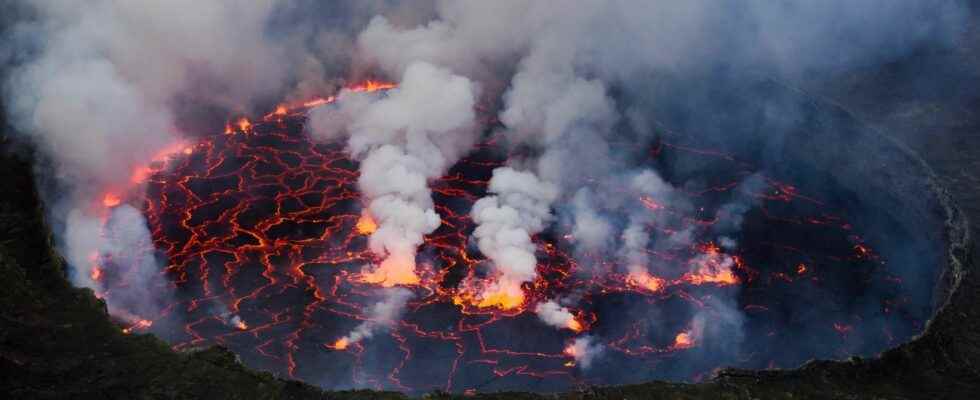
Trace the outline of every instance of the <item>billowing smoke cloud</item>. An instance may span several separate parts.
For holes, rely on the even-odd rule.
[[[534,279],[536,275],[535,245],[530,236],[542,231],[551,217],[550,206],[558,194],[554,186],[546,182],[542,182],[531,173],[506,167],[495,169],[487,190],[491,195],[478,200],[471,211],[473,221],[478,224],[473,235],[481,252],[493,261],[493,282],[483,289],[479,297],[481,306],[495,305],[504,308],[513,308],[523,303],[524,296],[521,285]]]
[[[407,289],[399,287],[383,289],[384,293],[384,299],[372,306],[366,320],[355,328],[347,335],[335,342],[334,346],[342,349],[352,344],[358,343],[365,339],[369,339],[380,329],[387,327],[391,327],[403,311],[406,303],[412,296],[412,292]]]
[[[417,283],[419,279],[415,271],[417,247],[422,244],[424,235],[431,233],[440,225],[440,218],[434,209],[428,182],[442,175],[475,142],[473,106],[478,89],[468,79],[454,75],[447,70],[424,63],[414,63],[407,68],[398,88],[390,90],[384,97],[373,102],[364,98],[368,95],[341,92],[336,109],[326,108],[312,112],[310,128],[314,136],[328,141],[347,134],[350,153],[361,162],[359,184],[363,196],[368,202],[368,211],[378,224],[377,230],[371,234],[369,245],[373,252],[386,258],[375,269],[364,274],[366,281],[386,286]]]

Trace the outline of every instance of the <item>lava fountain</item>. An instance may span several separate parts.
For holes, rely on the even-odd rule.
[[[145,184],[146,191],[108,190],[99,204],[108,212],[127,203],[141,210],[152,230],[153,251],[166,261],[157,286],[175,298],[151,315],[126,315],[125,333],[154,332],[182,350],[220,343],[238,354],[246,365],[333,389],[363,387],[419,393],[435,389],[457,392],[512,390],[559,391],[583,385],[635,383],[653,379],[698,381],[720,367],[793,368],[810,359],[873,354],[920,333],[933,308],[919,299],[933,284],[907,284],[920,276],[908,269],[901,240],[937,258],[938,247],[927,233],[935,229],[928,205],[903,203],[883,177],[868,185],[866,175],[886,167],[820,170],[811,152],[846,152],[855,150],[827,148],[817,134],[792,136],[785,145],[794,152],[779,167],[765,167],[745,151],[705,147],[667,129],[646,151],[644,163],[661,171],[693,208],[683,211],[655,197],[637,196],[636,210],[661,223],[643,228],[651,236],[688,231],[691,243],[678,247],[645,249],[651,268],[634,268],[606,255],[572,252],[574,236],[553,227],[533,237],[538,262],[536,279],[486,298],[476,297],[494,277],[487,275],[486,258],[469,239],[475,227],[469,210],[486,192],[492,169],[505,165],[509,154],[489,130],[476,149],[431,185],[442,224],[419,249],[417,281],[384,290],[402,291],[405,311],[392,322],[376,318],[380,281],[362,273],[363,267],[381,261],[367,249],[367,238],[378,226],[365,209],[357,188],[357,165],[339,144],[315,143],[304,133],[305,112],[312,107],[330,107],[333,97],[280,106],[259,119],[238,118],[222,132],[168,148],[134,175],[134,183]],[[134,268],[102,255],[94,255],[102,297],[111,297]],[[733,211],[725,207],[736,195],[749,199],[736,245],[709,233]],[[370,82],[354,88],[365,91],[387,91],[391,84]],[[352,338],[360,327],[375,325],[385,328]],[[936,282],[933,270],[925,281]],[[755,185],[740,185],[750,177]]]

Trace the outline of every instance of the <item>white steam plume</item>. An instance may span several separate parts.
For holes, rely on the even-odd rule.
[[[398,71],[411,60],[421,59],[448,65],[452,68],[479,76],[482,70],[473,60],[504,59],[523,53],[517,73],[504,97],[505,109],[500,112],[500,120],[507,128],[506,133],[514,144],[525,143],[545,150],[537,167],[538,178],[532,171],[518,172],[509,167],[498,168],[491,179],[488,197],[475,203],[471,213],[477,226],[473,234],[482,253],[492,261],[494,270],[493,282],[480,290],[477,298],[479,306],[515,307],[523,302],[522,283],[533,280],[536,275],[535,247],[530,236],[542,231],[551,219],[550,208],[559,193],[558,186],[566,183],[567,172],[562,167],[574,154],[564,146],[584,136],[604,136],[618,117],[601,81],[577,76],[572,65],[576,50],[566,42],[566,38],[581,36],[587,28],[588,11],[580,10],[573,15],[558,15],[541,7],[511,3],[488,5],[442,3],[439,11],[445,21],[434,21],[414,29],[398,31],[382,19],[375,19],[360,37],[361,46],[389,71]],[[528,25],[518,22],[507,30],[487,21],[486,15],[510,16],[512,21],[534,22]],[[582,9],[596,10],[591,5]],[[599,153],[596,158],[608,158]]]
[[[349,334],[340,339],[335,343],[335,347],[345,348],[350,345],[372,337],[377,330],[385,328],[390,328],[399,317],[403,311],[406,303],[412,296],[412,292],[405,288],[397,287],[384,289],[384,299],[372,306],[366,320],[353,329]]]
[[[602,344],[597,342],[594,337],[587,335],[575,339],[570,345],[565,348],[565,354],[573,357],[577,366],[584,370],[590,368],[593,361],[602,354],[605,348]]]
[[[541,182],[533,173],[518,171],[505,166],[494,170],[488,189],[489,195],[479,200],[474,204],[471,214],[474,222],[478,225],[473,235],[481,252],[493,261],[494,281],[479,294],[480,305],[495,305],[505,308],[512,308],[522,303],[524,296],[520,285],[536,278],[535,246],[530,237],[546,228],[544,224],[551,219],[550,206],[557,196],[557,188],[546,182]]]
[[[472,146],[475,140],[474,104],[478,88],[469,80],[426,63],[415,63],[407,67],[399,86],[373,102],[363,94],[340,93],[337,108],[325,107],[312,112],[310,128],[312,135],[323,140],[331,140],[347,135],[350,153],[361,162],[359,184],[362,194],[368,202],[368,211],[378,224],[378,229],[370,235],[369,247],[373,252],[384,257],[382,262],[364,275],[366,281],[387,286],[418,283],[419,278],[415,271],[417,247],[423,243],[424,235],[431,233],[440,225],[440,219],[433,206],[428,182],[440,176]]]
[[[659,73],[693,76],[719,67],[753,69],[779,76],[794,77],[814,70],[856,65],[907,51],[916,42],[946,38],[954,32],[965,11],[957,1],[871,0],[856,3],[849,0],[833,0],[815,5],[804,2],[754,2],[733,11],[733,6],[705,0],[677,2],[624,0],[599,3],[580,1],[557,9],[552,3],[503,0],[494,2],[454,1],[438,2],[437,17],[427,23],[406,27],[376,17],[358,38],[358,46],[368,59],[395,75],[412,63],[425,60],[479,80],[512,72],[499,116],[512,143],[530,145],[540,150],[535,172],[564,192],[590,185],[588,178],[599,182],[621,172],[610,166],[611,155],[604,145],[620,117],[608,88],[623,88],[628,92],[634,81],[646,81]],[[571,211],[584,227],[595,225],[595,211],[581,202]],[[593,247],[600,244],[583,236],[582,246]]]
[[[415,253],[424,236],[439,225],[426,182],[443,173],[471,144],[475,82],[501,89],[503,108],[498,115],[512,143],[532,147],[535,162],[531,179],[552,194],[535,196],[534,189],[515,191],[535,201],[531,213],[502,194],[481,201],[478,241],[500,275],[521,283],[534,278],[534,248],[529,239],[550,221],[550,206],[559,194],[600,192],[593,183],[620,176],[625,169],[614,169],[608,143],[620,121],[617,90],[629,92],[633,83],[663,73],[689,77],[718,68],[744,70],[751,67],[779,77],[876,61],[906,51],[922,41],[941,39],[960,29],[962,2],[937,0],[852,0],[753,2],[734,12],[732,5],[709,0],[577,2],[562,8],[548,2],[505,1],[439,1],[435,19],[421,25],[411,12],[374,18],[357,38],[356,52],[393,76],[403,76],[402,87],[383,100],[342,98],[339,116],[312,121],[313,131],[325,139],[349,136],[350,151],[362,162],[361,188],[369,201],[368,210],[381,224],[370,240],[371,250],[387,258],[371,278],[386,284],[415,279]],[[301,2],[266,0],[244,6],[232,0],[193,2],[35,0],[29,3],[38,16],[18,30],[27,43],[16,43],[30,59],[15,68],[4,88],[12,122],[35,141],[70,190],[48,201],[54,223],[66,226],[58,239],[76,268],[85,268],[90,251],[101,251],[99,213],[92,205],[104,188],[127,187],[132,169],[178,138],[183,113],[197,103],[241,110],[260,97],[277,93],[288,86],[309,94],[326,85],[324,73],[328,66],[318,55],[348,55],[355,47],[341,31],[320,32],[312,23],[301,28],[311,32],[277,41],[268,38],[269,19]],[[608,216],[627,216],[631,223],[624,233],[626,253],[643,256],[651,238],[640,228],[649,222],[625,209],[596,206],[597,200],[578,194],[571,211],[581,247],[601,249]],[[689,243],[691,232],[679,232],[663,244]],[[73,274],[76,283],[92,285],[86,272]],[[305,41],[315,42],[318,50],[305,49]],[[378,1],[361,7],[374,11]]]
[[[653,171],[645,168],[628,178],[629,193],[633,198],[628,224],[621,234],[622,243],[619,252],[626,265],[630,278],[633,282],[654,290],[659,289],[661,283],[656,278],[651,276],[648,270],[649,258],[648,249],[650,245],[651,235],[647,230],[648,225],[658,222],[654,220],[648,207],[662,207],[668,204],[683,211],[685,207],[684,201],[677,196],[674,188]],[[673,248],[688,245],[691,239],[692,232],[687,228],[673,233],[664,241],[665,245]]]
[[[612,242],[614,229],[612,223],[597,209],[595,197],[589,188],[583,188],[578,190],[572,199],[572,212],[574,216],[573,228],[571,234],[579,248],[586,251],[602,251]]]
[[[124,204],[113,208],[105,224],[103,233],[98,236],[98,254],[109,263],[105,264],[101,268],[113,268],[115,273],[125,284],[116,286],[105,298],[110,313],[134,319],[141,317],[149,317],[160,310],[169,295],[157,289],[166,286],[165,281],[159,279],[162,272],[161,263],[156,257],[150,232],[146,226],[146,221],[141,212],[132,206]],[[79,262],[85,265],[86,260],[70,260],[74,262]],[[70,234],[68,238],[76,238]],[[88,282],[98,286],[96,282]],[[72,250],[72,257],[76,256]]]
[[[575,331],[580,331],[582,327],[573,314],[567,308],[562,306],[552,299],[538,304],[534,311],[542,321],[551,326],[559,328],[566,328]]]

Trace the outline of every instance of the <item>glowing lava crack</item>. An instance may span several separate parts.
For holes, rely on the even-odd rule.
[[[746,215],[748,227],[736,251],[697,233],[695,244],[677,249],[649,250],[651,269],[629,268],[600,255],[572,255],[572,238],[549,230],[536,236],[538,279],[492,297],[474,298],[488,282],[486,260],[469,241],[475,225],[468,214],[474,202],[485,194],[491,169],[505,164],[492,136],[431,186],[442,223],[419,250],[418,279],[406,288],[384,289],[412,293],[401,318],[389,323],[375,318],[383,278],[360,274],[363,266],[380,261],[367,248],[366,237],[378,229],[375,220],[363,209],[357,187],[357,166],[338,144],[314,144],[303,132],[305,110],[333,102],[329,98],[279,107],[260,121],[238,119],[222,133],[205,137],[195,144],[181,143],[161,153],[160,159],[134,173],[134,183],[146,183],[145,198],[123,189],[108,190],[100,201],[107,211],[126,203],[139,207],[150,223],[154,245],[168,261],[164,272],[176,301],[160,305],[159,314],[133,316],[125,332],[152,331],[182,349],[219,343],[238,353],[246,364],[332,388],[368,387],[415,391],[561,390],[578,384],[635,382],[655,378],[695,380],[723,364],[750,367],[792,366],[817,354],[803,350],[782,356],[764,351],[766,346],[787,346],[804,339],[779,327],[786,325],[779,297],[842,279],[891,280],[883,262],[843,218],[801,189],[770,179],[753,195],[760,204]],[[677,219],[675,226],[647,228],[652,236],[658,230],[704,232],[717,221],[713,211],[752,168],[724,154],[660,142],[650,152],[652,161],[667,154],[724,164],[708,189],[683,191],[702,211]],[[901,287],[897,281],[888,298],[887,323],[861,323],[867,318],[856,314],[805,329],[842,353],[859,350],[864,338],[894,336],[892,325],[913,333],[918,322],[901,319]],[[731,312],[719,305],[719,298],[737,298],[738,321],[759,344],[732,357],[704,357],[720,348],[709,333],[732,322]],[[113,296],[113,287],[126,284],[127,267],[96,254],[92,279],[102,283],[101,296]],[[681,213],[646,196],[635,200],[655,219]],[[619,375],[584,368],[601,363],[637,373]],[[534,314],[539,307],[554,312],[557,329],[547,325]],[[367,83],[358,90],[385,90],[391,84]],[[355,338],[352,332],[377,325],[386,327]]]

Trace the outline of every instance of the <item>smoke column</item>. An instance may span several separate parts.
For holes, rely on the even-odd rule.
[[[440,219],[434,209],[428,182],[442,175],[475,142],[473,109],[477,88],[468,80],[426,63],[416,63],[408,67],[398,87],[376,101],[365,103],[364,95],[341,93],[336,111],[329,108],[313,111],[310,125],[313,136],[329,141],[345,134],[349,135],[348,146],[352,155],[361,161],[359,184],[363,196],[368,203],[368,213],[379,225],[371,235],[369,245],[373,252],[385,258],[382,262],[364,274],[364,281],[388,287],[400,284],[414,284],[420,281],[415,269],[417,247],[422,244],[424,235],[431,233],[440,225]]]
[[[553,185],[540,181],[532,174],[505,167],[494,170],[488,190],[492,195],[478,200],[474,205],[471,213],[474,221],[478,225],[473,235],[481,252],[494,262],[494,274],[492,282],[482,289],[477,299],[479,306],[498,306],[505,309],[513,308],[523,303],[524,297],[521,285],[534,279],[536,272],[535,246],[530,236],[543,230],[546,222],[551,219],[550,205],[558,194]]]

